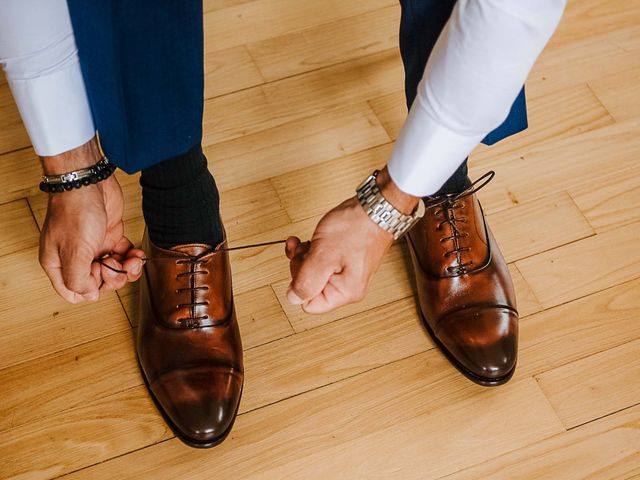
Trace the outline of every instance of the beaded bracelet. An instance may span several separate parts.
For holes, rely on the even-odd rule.
[[[95,165],[85,168],[59,175],[43,175],[42,180],[39,186],[40,190],[46,193],[57,193],[70,190],[97,183],[110,177],[116,169],[115,165],[111,164],[107,158],[103,156]]]

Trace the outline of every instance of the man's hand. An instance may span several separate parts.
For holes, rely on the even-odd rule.
[[[344,305],[362,300],[366,294],[371,278],[378,268],[384,255],[393,241],[393,236],[376,225],[366,214],[356,197],[352,197],[328,212],[321,220],[317,226],[310,242],[302,243],[298,237],[289,237],[286,246],[286,255],[291,260],[290,265],[292,280],[287,293],[288,300],[293,304],[300,304],[306,313],[324,313]],[[409,215],[418,203],[418,198],[405,194],[397,188],[390,178],[385,168],[378,176],[378,184],[384,197],[401,212]]]
[[[50,194],[45,222],[41,233],[39,259],[55,290],[66,300],[72,303],[78,303],[84,300],[98,300],[98,290],[103,286],[109,289],[121,288],[125,283],[137,280],[141,274],[144,254],[142,250],[136,249],[124,235],[122,217],[124,208],[122,190],[113,176],[99,183],[60,193]],[[46,174],[61,173],[89,166],[99,161],[100,155],[96,143],[92,141],[58,158],[51,157],[43,159],[43,166]],[[95,261],[106,254],[111,254],[105,262],[115,269],[126,270],[128,274],[117,273]]]

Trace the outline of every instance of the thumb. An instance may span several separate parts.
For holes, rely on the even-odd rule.
[[[295,305],[300,305],[306,303],[317,295],[321,293],[332,275],[340,271],[341,267],[335,259],[327,255],[320,254],[312,242],[308,253],[301,253],[293,257],[291,261],[292,280],[287,292],[287,298],[289,302]]]

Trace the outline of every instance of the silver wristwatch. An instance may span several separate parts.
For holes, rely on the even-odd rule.
[[[394,240],[398,240],[405,233],[424,215],[425,209],[423,201],[421,199],[415,212],[410,215],[404,215],[391,205],[382,195],[376,181],[379,171],[376,170],[356,189],[357,197],[365,212],[379,227],[388,232],[392,233]]]

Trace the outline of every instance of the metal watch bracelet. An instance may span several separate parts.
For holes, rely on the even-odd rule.
[[[394,240],[398,240],[424,215],[425,207],[421,198],[417,207],[413,214],[409,215],[405,215],[399,211],[384,198],[376,182],[379,172],[377,169],[366,179],[362,183],[356,190],[358,200],[366,213],[376,225],[393,235]]]

